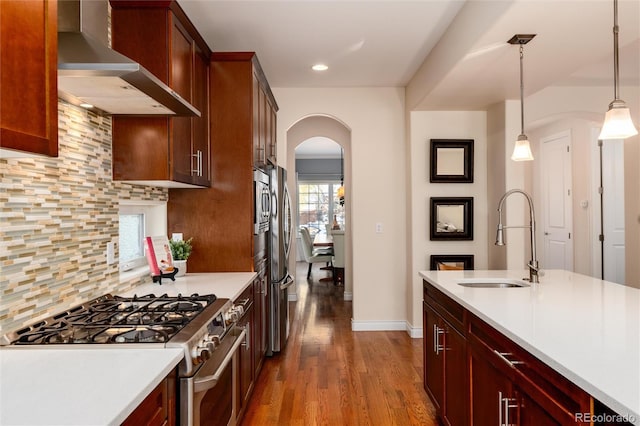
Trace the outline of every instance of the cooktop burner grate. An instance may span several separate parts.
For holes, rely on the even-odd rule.
[[[10,339],[12,344],[20,345],[41,344],[95,343],[165,343],[169,340],[209,305],[217,300],[215,295],[198,295],[169,297],[165,294],[161,296],[150,294],[143,296],[125,297],[106,295],[77,306],[59,314],[16,332],[14,338]]]

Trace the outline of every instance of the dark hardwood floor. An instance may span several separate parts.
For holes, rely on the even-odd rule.
[[[377,332],[351,332],[352,303],[343,301],[343,288],[318,280],[327,276],[327,272],[319,270],[316,264],[313,269],[312,280],[306,281],[306,263],[299,263],[296,272],[299,300],[290,304],[292,324],[287,347],[282,353],[266,359],[242,423],[245,425],[436,425],[434,409],[423,388],[422,339],[412,339],[403,331]]]

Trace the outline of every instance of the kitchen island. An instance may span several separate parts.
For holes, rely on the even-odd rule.
[[[117,425],[122,423],[168,375],[175,371],[175,367],[183,360],[184,352],[179,348],[165,348],[156,344],[136,343],[132,344],[86,344],[10,346],[0,347],[0,425]],[[170,295],[215,294],[220,298],[236,298],[251,284],[256,276],[253,272],[241,273],[214,273],[190,274],[177,278],[175,282],[164,280],[162,284],[144,284],[122,295],[166,294]]]
[[[520,280],[527,274],[523,271],[420,271],[425,283],[425,294],[430,287],[494,329],[584,391],[632,423],[640,425],[640,290],[565,271],[546,271],[539,284],[518,288],[477,288],[460,286],[458,282],[463,279],[500,278]],[[463,331],[473,334],[472,327]],[[424,331],[426,342],[428,329]]]

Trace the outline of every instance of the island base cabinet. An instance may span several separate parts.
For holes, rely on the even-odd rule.
[[[591,424],[580,420],[593,415],[594,398],[517,344],[489,325],[425,280],[424,285],[423,321],[424,325],[424,379],[425,389],[434,404],[439,421],[446,425],[505,425],[514,426],[581,425]]]
[[[446,425],[458,426],[467,424],[468,393],[467,388],[468,379],[466,353],[466,344],[462,329],[462,322],[460,317],[446,315],[443,307],[430,294],[423,305],[424,325],[425,329],[424,350],[425,367],[424,371],[425,388],[434,405],[439,416]],[[446,321],[443,315],[447,317]]]

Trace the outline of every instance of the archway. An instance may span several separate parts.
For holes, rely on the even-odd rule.
[[[352,156],[351,149],[351,129],[344,123],[335,117],[320,114],[303,117],[292,125],[286,132],[287,160],[287,169],[295,171],[295,148],[304,141],[314,137],[325,137],[334,141],[342,147],[344,151],[345,221],[345,255],[344,300],[353,300],[353,274],[352,257],[351,196],[352,192],[351,187],[351,160]],[[287,181],[293,199],[297,193],[295,173],[289,173]],[[289,270],[295,270],[295,256],[289,256]],[[292,202],[292,215],[297,218],[298,212],[298,206]],[[297,251],[294,239],[293,254]]]

